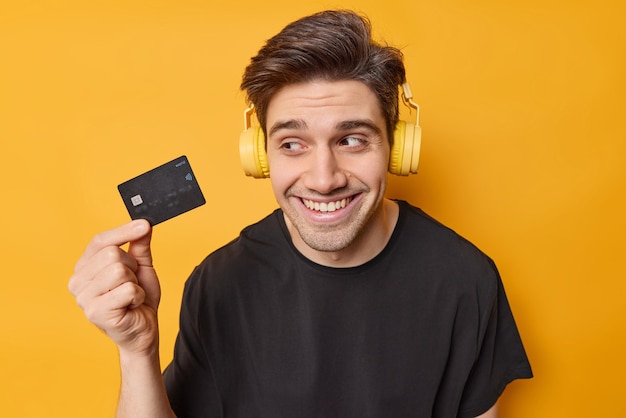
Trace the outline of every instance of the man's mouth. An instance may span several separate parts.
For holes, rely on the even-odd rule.
[[[312,200],[304,199],[301,200],[308,209],[320,212],[333,212],[339,209],[344,208],[349,204],[352,199],[351,197],[335,201],[327,202],[317,202]]]

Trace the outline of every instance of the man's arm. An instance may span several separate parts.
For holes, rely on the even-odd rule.
[[[176,418],[171,408],[167,396],[160,368],[158,351],[152,355],[145,355],[137,356],[120,353],[120,360],[122,375],[122,381],[116,418]]]
[[[152,263],[150,244],[152,230],[147,221],[139,220],[100,234],[93,239],[76,265],[68,287],[88,319],[106,333],[118,347],[122,374],[122,384],[117,416],[139,418],[176,418],[169,405],[160,369],[157,312],[160,299],[160,285]],[[129,242],[128,252],[124,251],[119,247]]]

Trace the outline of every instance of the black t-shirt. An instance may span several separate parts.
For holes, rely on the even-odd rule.
[[[168,397],[178,417],[307,418],[421,417],[426,418],[475,417],[488,410],[511,380],[533,376],[494,263],[468,241],[405,202],[400,202],[399,220],[387,246],[379,255],[361,266],[337,269],[318,265],[303,257],[292,243],[280,210],[244,230],[237,239],[210,255],[196,268],[186,283],[174,359],[164,373]]]

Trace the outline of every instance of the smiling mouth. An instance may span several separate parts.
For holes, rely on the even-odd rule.
[[[332,202],[318,202],[311,200],[306,199],[302,199],[302,201],[306,207],[310,210],[321,212],[333,212],[342,208],[344,208],[349,204],[352,199],[351,197],[346,198]]]

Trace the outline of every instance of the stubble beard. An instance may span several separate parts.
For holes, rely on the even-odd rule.
[[[312,249],[322,252],[337,252],[348,248],[359,236],[365,222],[364,220],[353,221],[345,227],[341,228],[333,226],[327,226],[312,228],[304,222],[300,220],[292,220],[292,223],[303,242]]]
[[[306,245],[314,250],[322,252],[336,252],[344,250],[356,242],[366,229],[374,214],[379,210],[382,203],[382,200],[374,203],[374,208],[365,212],[358,212],[355,217],[350,217],[345,219],[338,225],[312,225],[297,212],[297,209],[290,208],[285,214],[291,223],[301,239]]]

